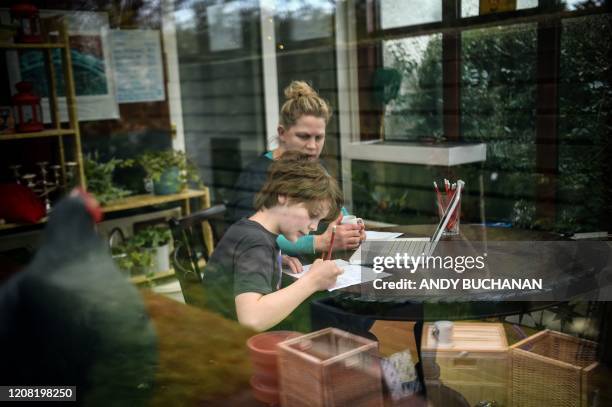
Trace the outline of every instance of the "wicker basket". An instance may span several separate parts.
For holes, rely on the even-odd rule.
[[[282,342],[278,345],[281,399],[281,405],[294,407],[305,406],[309,407],[322,406],[382,406],[382,389],[380,365],[376,342],[333,328],[329,328]]]
[[[596,343],[549,330],[544,330],[511,346],[511,405],[516,406],[585,407],[589,406],[589,390],[592,375],[597,365],[596,358]]]

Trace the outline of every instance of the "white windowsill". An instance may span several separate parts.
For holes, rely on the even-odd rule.
[[[452,166],[477,162],[481,162],[486,160],[486,143],[455,143],[425,144],[413,142],[385,142],[375,141],[373,142],[351,143],[346,146],[343,152],[344,156],[354,160],[377,161],[410,164],[445,166]]]

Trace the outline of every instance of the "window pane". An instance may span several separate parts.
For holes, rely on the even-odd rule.
[[[442,17],[442,0],[432,1],[410,0],[381,0],[380,4],[381,22],[381,28],[385,29],[413,25],[441,21]]]
[[[606,207],[604,186],[602,182],[604,174],[608,173],[605,152],[605,146],[609,137],[609,98],[612,92],[608,71],[611,67],[607,58],[612,50],[610,42],[600,40],[609,36],[612,25],[612,18],[608,15],[602,15],[565,20],[562,25],[559,94],[559,164],[557,228],[562,230],[583,231],[601,230],[601,218]]]
[[[466,17],[479,16],[479,4],[480,0],[461,0],[461,16]],[[528,9],[529,8],[534,8],[538,6],[538,0],[516,0],[516,10]]]
[[[384,68],[376,72],[374,81],[378,96],[385,103],[384,134],[386,140],[416,140],[421,137],[442,136],[442,61],[441,34],[435,35],[414,37],[397,40],[384,41],[383,46],[383,58]],[[400,77],[402,82],[396,95],[389,91],[395,74]]]
[[[604,0],[566,0],[562,2],[567,10],[577,10],[603,6],[605,2]]]
[[[334,5],[330,2],[306,2],[294,0],[276,0],[276,13],[275,18],[276,22],[277,40],[283,43],[289,41],[299,41],[330,37],[333,31],[333,21]],[[287,32],[278,29],[281,22],[288,26]]]
[[[525,219],[526,213],[532,213],[535,184],[532,176],[535,170],[535,109],[536,87],[536,28],[535,24],[472,30],[464,32],[462,36],[461,104],[462,114],[462,133],[465,141],[481,141],[487,143],[487,157],[484,168],[488,183],[485,187],[487,193],[503,199],[494,206],[487,208],[488,216],[496,220],[512,220],[520,226],[529,224],[530,219]]]

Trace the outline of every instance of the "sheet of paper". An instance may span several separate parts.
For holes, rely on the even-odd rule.
[[[388,240],[393,239],[402,235],[402,233],[388,232],[370,231],[366,230],[366,240]]]
[[[348,263],[348,262],[344,260],[338,259],[334,262],[345,272],[338,277],[335,285],[327,291],[332,291],[358,284],[384,278],[391,275],[388,273],[375,273],[372,269]],[[300,278],[310,271],[311,265],[304,265],[302,273],[295,274],[288,271],[283,271],[288,275],[296,278]]]

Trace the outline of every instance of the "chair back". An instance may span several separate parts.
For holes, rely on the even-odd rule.
[[[204,307],[202,279],[202,270],[214,248],[214,242],[221,236],[217,236],[216,230],[212,225],[223,220],[223,215],[226,210],[225,205],[216,205],[210,208],[205,209],[179,219],[173,218],[168,220],[174,243],[174,249],[172,255],[172,262],[176,276],[180,283],[186,303]]]

